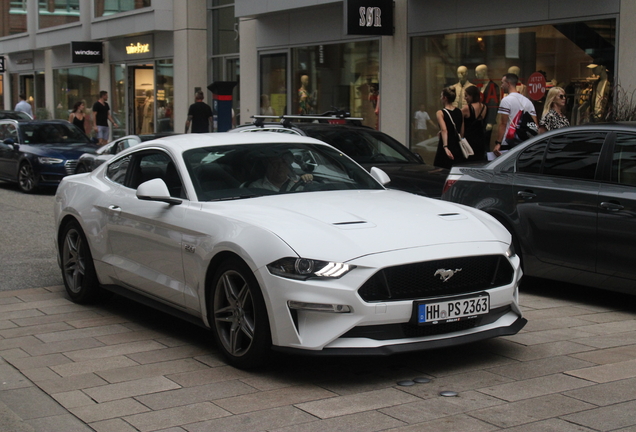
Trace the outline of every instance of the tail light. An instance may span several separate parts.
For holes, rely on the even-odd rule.
[[[442,194],[445,194],[461,177],[461,175],[455,174],[449,174],[447,178],[443,187]]]

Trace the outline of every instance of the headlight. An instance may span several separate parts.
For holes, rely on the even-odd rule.
[[[64,160],[63,159],[47,157],[38,157],[38,160],[40,164],[59,164],[64,162]]]
[[[333,278],[339,278],[356,267],[346,264],[323,261],[301,258],[293,258],[291,257],[278,260],[266,266],[270,272],[275,275],[288,278],[302,280],[306,280],[310,278],[320,278],[324,279]]]

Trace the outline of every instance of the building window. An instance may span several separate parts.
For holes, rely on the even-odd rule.
[[[27,32],[27,0],[0,0],[0,37]]]
[[[210,78],[211,82],[224,81],[233,81],[240,83],[239,40],[239,21],[234,16],[234,0],[212,0],[208,16],[209,40],[209,52],[211,56],[211,62],[210,66],[211,74]],[[233,125],[240,124],[240,84],[237,84],[233,89],[232,95]],[[216,106],[213,102],[213,107],[216,112]]]
[[[268,115],[277,116],[287,114],[287,74],[287,54],[282,53],[280,54],[269,54],[260,56],[260,67],[261,77],[260,88],[261,90],[259,115]]]
[[[89,66],[61,69],[57,69],[53,71],[54,101],[56,107],[54,118],[67,120],[74,105],[77,101],[83,101],[86,108],[86,115],[91,117],[93,103],[99,99],[99,71],[98,66]]]
[[[173,117],[174,101],[174,68],[172,59],[160,60],[156,62],[156,85],[157,125],[156,132],[170,132],[174,131]]]
[[[39,0],[38,19],[38,25],[40,29],[52,27],[79,21],[80,17],[80,0]]]
[[[353,116],[362,117],[365,125],[378,128],[379,122],[379,97],[381,89],[379,79],[379,41],[353,42],[341,44],[311,46],[292,49],[292,105],[291,114],[298,115],[320,114],[335,108],[349,112]]]
[[[151,0],[95,0],[94,6],[95,10],[95,17],[109,16],[114,14],[145,8],[151,6]]]
[[[566,113],[571,125],[603,120],[608,113],[608,109],[615,58],[616,19],[605,19],[585,22],[560,24],[416,37],[412,38],[410,118],[423,105],[432,119],[440,107],[440,94],[443,87],[454,86],[458,96],[455,104],[461,109],[466,103],[462,95],[467,86],[476,85],[482,92],[482,102],[488,106],[486,130],[486,146],[492,148],[496,135],[496,122],[498,105],[502,97],[500,86],[502,76],[509,72],[517,74],[520,79],[517,89],[533,101],[539,120],[542,115],[546,93],[553,86],[564,88],[566,95]],[[411,148],[430,161],[437,147],[436,129],[423,142],[413,129]]]
[[[4,83],[3,78],[4,80],[4,75],[2,74],[0,74],[0,110],[4,110],[5,109],[4,102]]]

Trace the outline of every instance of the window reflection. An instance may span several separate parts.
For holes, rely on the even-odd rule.
[[[151,6],[151,0],[95,0],[94,7],[95,5],[95,17],[107,16],[119,13],[143,8]]]
[[[38,25],[40,29],[52,27],[79,21],[80,17],[80,0],[39,0],[38,17]]]

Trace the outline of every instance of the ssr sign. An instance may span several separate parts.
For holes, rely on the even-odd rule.
[[[393,0],[345,0],[345,8],[346,26],[348,35],[394,35],[394,22]]]

